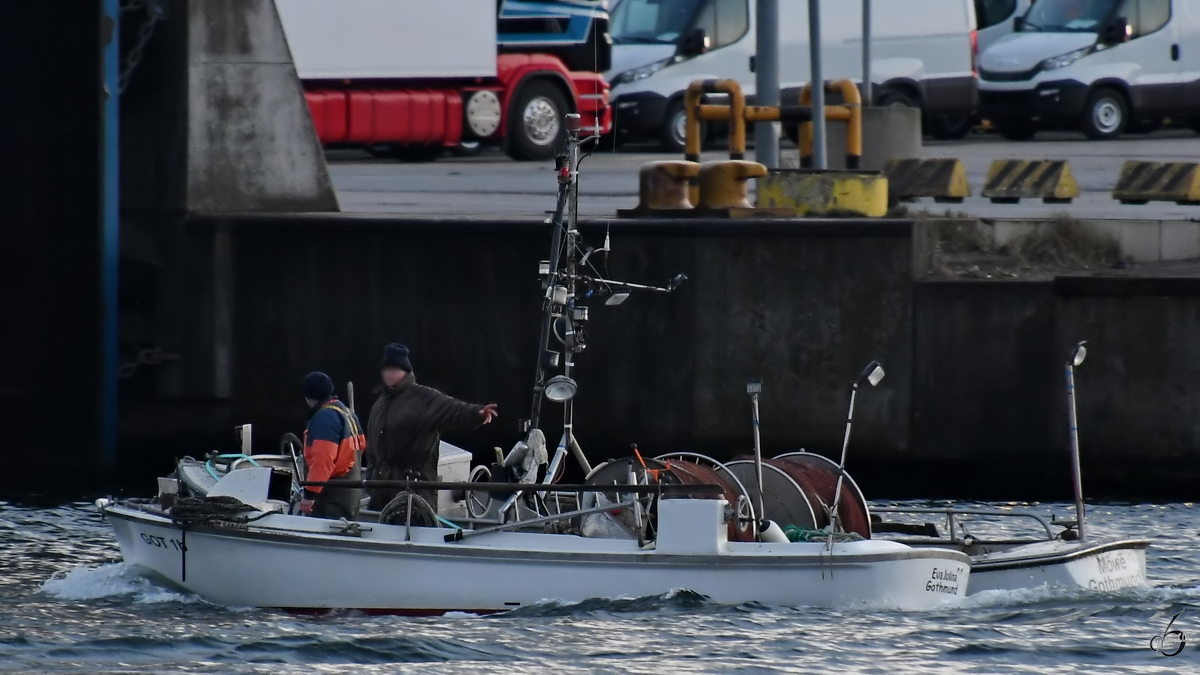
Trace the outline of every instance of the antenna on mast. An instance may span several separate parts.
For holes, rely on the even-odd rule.
[[[620,304],[634,291],[671,293],[688,278],[679,273],[665,286],[654,286],[611,279],[588,273],[588,262],[593,254],[611,252],[611,236],[607,231],[603,247],[581,250],[578,211],[580,147],[589,138],[581,138],[581,115],[572,113],[565,116],[566,139],[555,158],[558,193],[555,210],[549,221],[552,228],[550,258],[538,263],[544,291],[539,346],[530,417],[521,424],[521,431],[528,435],[541,427],[543,400],[563,405],[563,436],[548,466],[544,482],[551,483],[558,477],[565,454],[571,451],[586,473],[592,468],[573,434],[573,399],[580,385],[572,377],[575,356],[585,350],[587,342],[585,327],[589,317],[589,299],[603,300],[606,305]]]

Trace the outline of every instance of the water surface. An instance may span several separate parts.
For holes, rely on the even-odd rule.
[[[132,574],[122,565],[115,538],[89,503],[47,509],[0,505],[0,673],[494,673],[769,673],[990,674],[1025,673],[1200,673],[1200,508],[1190,504],[1148,505],[1093,505],[1088,513],[1093,533],[1155,540],[1148,554],[1150,587],[1105,594],[1052,589],[980,594],[938,611],[842,610],[773,607],[766,603],[721,607],[683,589],[661,597],[596,600],[573,604],[547,602],[494,616],[453,615],[431,618],[375,617],[352,613],[313,617],[268,610],[223,607],[160,587]],[[1172,616],[1182,611],[1174,627],[1189,632],[1189,643],[1177,657],[1164,657],[1149,649],[1150,638],[1163,632]],[[1029,506],[1045,514],[1069,515],[1066,504]],[[331,583],[354,570],[328,570]]]

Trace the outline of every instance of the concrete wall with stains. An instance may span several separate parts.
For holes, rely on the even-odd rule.
[[[122,203],[124,212],[210,213],[271,211],[284,212],[337,211],[337,201],[273,0],[164,0],[162,20],[158,21],[122,100]],[[144,20],[140,13],[132,13],[123,20],[124,31],[137,32]]]
[[[763,436],[769,450],[802,448],[838,451],[851,379],[873,358],[885,363],[890,377],[880,389],[860,398],[859,450],[892,453],[908,449],[912,342],[909,224],[841,221],[778,223],[676,221],[655,223],[594,223],[584,230],[591,244],[599,247],[610,230],[614,249],[603,269],[611,277],[662,285],[680,271],[690,279],[672,295],[636,294],[618,308],[593,303],[587,351],[578,356],[576,414],[581,442],[596,459],[627,454],[633,442],[649,455],[682,450],[709,452],[727,459],[751,449],[751,429],[745,383],[751,376],[764,379]],[[234,407],[239,420],[256,422],[265,444],[300,426],[304,408],[296,387],[308,370],[325,369],[339,382],[357,381],[360,412],[367,409],[383,344],[398,340],[410,346],[418,380],[468,400],[500,403],[502,423],[457,440],[487,455],[492,444],[508,449],[518,438],[516,422],[529,414],[540,307],[537,263],[548,255],[549,232],[543,224],[313,218],[214,219],[204,225],[229,234],[233,253],[231,361]],[[557,406],[546,404],[547,435],[557,438]]]
[[[1189,391],[1200,368],[1200,352],[1191,338],[1200,326],[1200,291],[1183,280],[1060,278],[1056,282],[913,281],[911,226],[896,222],[592,222],[584,231],[594,246],[610,231],[614,249],[602,270],[617,278],[658,284],[683,271],[690,280],[673,295],[635,295],[620,307],[595,306],[588,329],[589,347],[577,360],[579,437],[595,459],[626,455],[634,442],[648,455],[689,449],[731,459],[752,448],[745,379],[761,376],[763,445],[770,454],[804,447],[835,457],[840,450],[850,381],[870,359],[880,359],[889,374],[880,387],[861,391],[851,452],[851,470],[870,495],[1064,499],[1070,494],[1062,362],[1074,341],[1088,338],[1094,351],[1078,374],[1080,427],[1089,495],[1177,498],[1200,476],[1200,400]],[[326,369],[338,383],[357,381],[360,411],[368,409],[381,345],[394,339],[410,345],[419,380],[471,401],[500,403],[502,423],[455,440],[487,457],[491,446],[509,447],[518,438],[515,422],[528,415],[539,301],[536,261],[545,258],[549,234],[543,224],[315,217],[213,218],[190,227],[228,235],[230,248],[229,381],[236,421],[254,421],[266,448],[285,430],[299,428],[303,409],[295,384],[311,369]],[[556,438],[556,408],[548,404],[546,431]]]
[[[337,211],[337,202],[273,0],[189,0],[187,7],[188,41],[188,212],[288,211]]]

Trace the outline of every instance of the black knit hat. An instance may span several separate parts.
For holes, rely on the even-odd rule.
[[[397,343],[392,343],[385,346],[383,357],[380,368],[392,367],[401,369],[407,372],[412,372],[412,367],[409,358],[409,349],[404,345]]]
[[[323,401],[333,396],[334,392],[334,384],[330,377],[324,373],[319,371],[315,371],[310,373],[305,377],[303,385],[304,396],[309,399]]]

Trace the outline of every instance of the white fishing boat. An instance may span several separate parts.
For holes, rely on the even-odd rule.
[[[935,515],[944,518],[945,536],[935,523],[910,524],[875,522],[873,526],[877,535],[897,531],[908,535],[891,539],[916,547],[952,548],[970,556],[972,572],[968,593],[995,590],[1013,590],[1045,586],[1074,587],[1109,592],[1146,583],[1146,550],[1151,541],[1142,539],[1075,539],[1074,521],[1049,521],[1031,512],[985,509],[896,507],[876,507],[874,515]],[[1038,535],[1023,537],[990,537],[972,532],[967,526],[981,527],[1012,519],[1030,519],[1037,522]]]
[[[873,525],[877,533],[890,532],[910,535],[892,539],[914,546],[925,546],[958,550],[972,557],[972,572],[968,593],[994,590],[1012,590],[1045,586],[1074,587],[1107,592],[1147,584],[1146,548],[1152,543],[1144,539],[1108,539],[1093,537],[1090,527],[1085,529],[1086,508],[1083,497],[1075,398],[1074,368],[1083,363],[1087,355],[1086,342],[1078,342],[1065,365],[1076,519],[1046,521],[1040,514],[1017,510],[899,507],[877,508],[874,514],[921,515],[938,515],[945,518],[944,535],[934,523],[886,523],[879,519]],[[1040,527],[1039,534],[1029,537],[1002,536],[990,538],[971,532],[967,523],[981,525],[1022,519],[1036,522]]]
[[[970,572],[969,558],[960,552],[876,540],[841,525],[869,522],[861,496],[820,511],[828,522],[820,532],[811,508],[802,528],[807,541],[791,541],[780,525],[764,519],[764,498],[755,395],[753,494],[738,475],[746,470],[698,456],[631,457],[592,467],[574,435],[572,366],[584,349],[590,300],[618,306],[633,292],[671,293],[687,279],[679,274],[662,287],[603,278],[587,261],[610,250],[607,236],[603,248],[582,250],[574,206],[578,184],[579,116],[568,115],[566,153],[558,159],[558,201],[552,219],[551,259],[540,264],[545,292],[532,409],[522,428],[524,439],[496,463],[465,474],[470,455],[449,471],[443,444],[442,482],[374,481],[308,483],[296,440],[285,435],[282,455],[254,455],[244,432],[242,453],[179,461],[173,473],[160,479],[157,498],[97,502],[116,533],[124,559],[131,568],[220,604],[311,610],[348,609],[409,613],[502,611],[542,601],[657,595],[684,588],[724,603],[926,609],[964,597]],[[294,515],[300,486],[330,489],[385,488],[400,492],[381,512],[363,511],[358,521],[332,521]],[[550,458],[540,426],[543,399],[562,406],[562,439]],[[573,455],[588,478],[581,486],[558,484],[567,454]],[[826,466],[815,468],[828,495],[841,494],[843,480]],[[440,489],[438,504],[427,504],[417,492]]]
[[[931,608],[965,595],[970,571],[969,557],[956,551],[918,548],[880,540],[796,543],[781,541],[729,541],[733,510],[723,498],[671,498],[663,485],[663,498],[655,500],[653,539],[597,538],[565,533],[547,533],[547,526],[587,516],[640,509],[637,497],[586,509],[479,530],[324,520],[250,508],[202,523],[182,525],[175,515],[151,502],[102,502],[98,505],[114,528],[126,564],[157,580],[219,604],[315,611],[340,608],[389,613],[500,612],[544,600],[579,601],[591,598],[642,597],[688,588],[719,603],[738,604],[752,602],[790,606]],[[284,509],[264,499],[257,507]],[[255,497],[242,490],[241,498],[254,504]],[[237,474],[271,470],[240,469]]]

